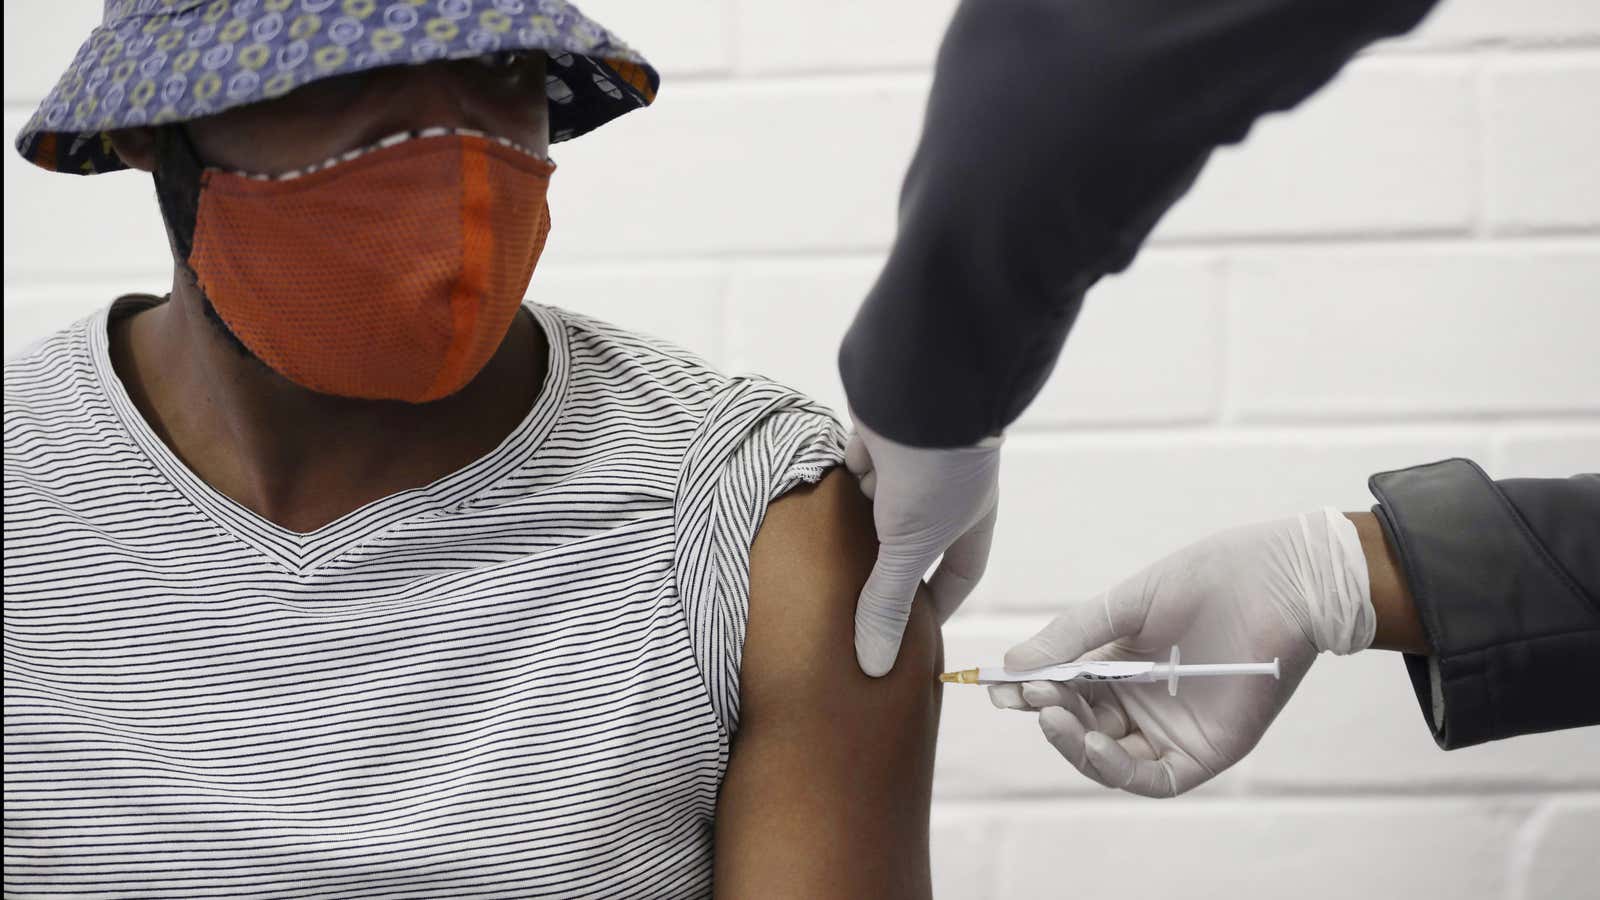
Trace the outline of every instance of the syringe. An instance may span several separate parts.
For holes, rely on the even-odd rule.
[[[960,684],[996,684],[1044,681],[1064,682],[1077,680],[1086,681],[1167,682],[1169,695],[1176,696],[1178,679],[1188,677],[1230,675],[1269,675],[1280,678],[1279,661],[1248,663],[1180,665],[1178,647],[1173,645],[1168,663],[1129,661],[1094,661],[1059,665],[1030,670],[1011,670],[1001,667],[982,667],[940,674],[940,682]]]

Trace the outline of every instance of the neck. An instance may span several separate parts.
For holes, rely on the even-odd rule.
[[[402,490],[425,486],[487,454],[514,430],[531,409],[545,375],[545,337],[529,315],[519,315],[496,354],[474,380],[456,394],[428,404],[358,400],[319,394],[300,387],[238,350],[206,317],[202,298],[189,282],[177,277],[170,301],[127,319],[112,335],[113,363],[137,407],[169,447],[203,480],[266,519],[298,532],[311,531],[367,503]]]

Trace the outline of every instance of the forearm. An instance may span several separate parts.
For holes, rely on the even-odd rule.
[[[1369,512],[1352,512],[1344,514],[1355,526],[1359,536],[1369,575],[1370,595],[1376,618],[1376,633],[1372,648],[1426,655],[1430,652],[1404,572],[1375,515]]]
[[[1494,482],[1469,461],[1457,459],[1376,475],[1369,482],[1380,503],[1374,509],[1394,566],[1410,597],[1427,655],[1407,654],[1406,661],[1418,698],[1440,745],[1448,749],[1528,733],[1600,723],[1600,699],[1591,692],[1563,690],[1562,685],[1600,683],[1600,504],[1600,474],[1563,479],[1516,479]],[[1406,638],[1390,637],[1401,650]],[[1379,591],[1374,574],[1374,604]]]
[[[1103,275],[1125,268],[1162,214],[1185,192],[1213,148],[1241,140],[1261,114],[1292,107],[1332,77],[1356,51],[1376,39],[1409,30],[1437,0],[1217,0],[1175,4],[1167,0],[967,0],[959,8],[941,49],[923,133],[903,186],[899,230],[887,263],[840,349],[841,371],[852,407],[860,419],[890,439],[916,446],[965,446],[1002,429],[1019,415],[1049,375],[1088,288]]]

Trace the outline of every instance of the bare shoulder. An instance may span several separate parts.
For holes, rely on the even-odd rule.
[[[771,504],[751,551],[750,613],[742,661],[740,725],[718,807],[716,889],[718,897],[775,896],[916,898],[929,896],[927,825],[940,694],[936,675],[942,662],[939,630],[927,602],[918,598],[895,669],[877,680],[860,672],[853,647],[855,600],[875,561],[876,545],[870,505],[849,473],[841,467],[815,485],[797,489]]]
[[[858,671],[853,642],[856,599],[874,564],[877,547],[871,505],[847,470],[841,467],[831,472],[817,484],[796,489],[772,503],[751,550],[751,595],[744,681],[750,697],[759,701],[767,688],[837,690],[856,702],[867,703],[878,697],[906,700],[907,694],[927,689],[936,698],[935,678],[942,662],[939,630],[927,602],[919,598],[908,626],[900,658],[891,674],[881,679],[872,679]]]

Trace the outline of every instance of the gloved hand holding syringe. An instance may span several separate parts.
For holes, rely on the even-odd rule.
[[[1169,695],[1176,696],[1180,679],[1186,677],[1236,675],[1269,675],[1280,678],[1279,660],[1275,657],[1271,662],[1180,665],[1179,648],[1173,645],[1168,662],[1138,661],[1091,661],[1057,665],[1027,670],[1013,670],[1000,667],[982,667],[941,674],[940,682],[982,685],[1044,681],[1054,682],[1083,681],[1156,682],[1167,681]]]

